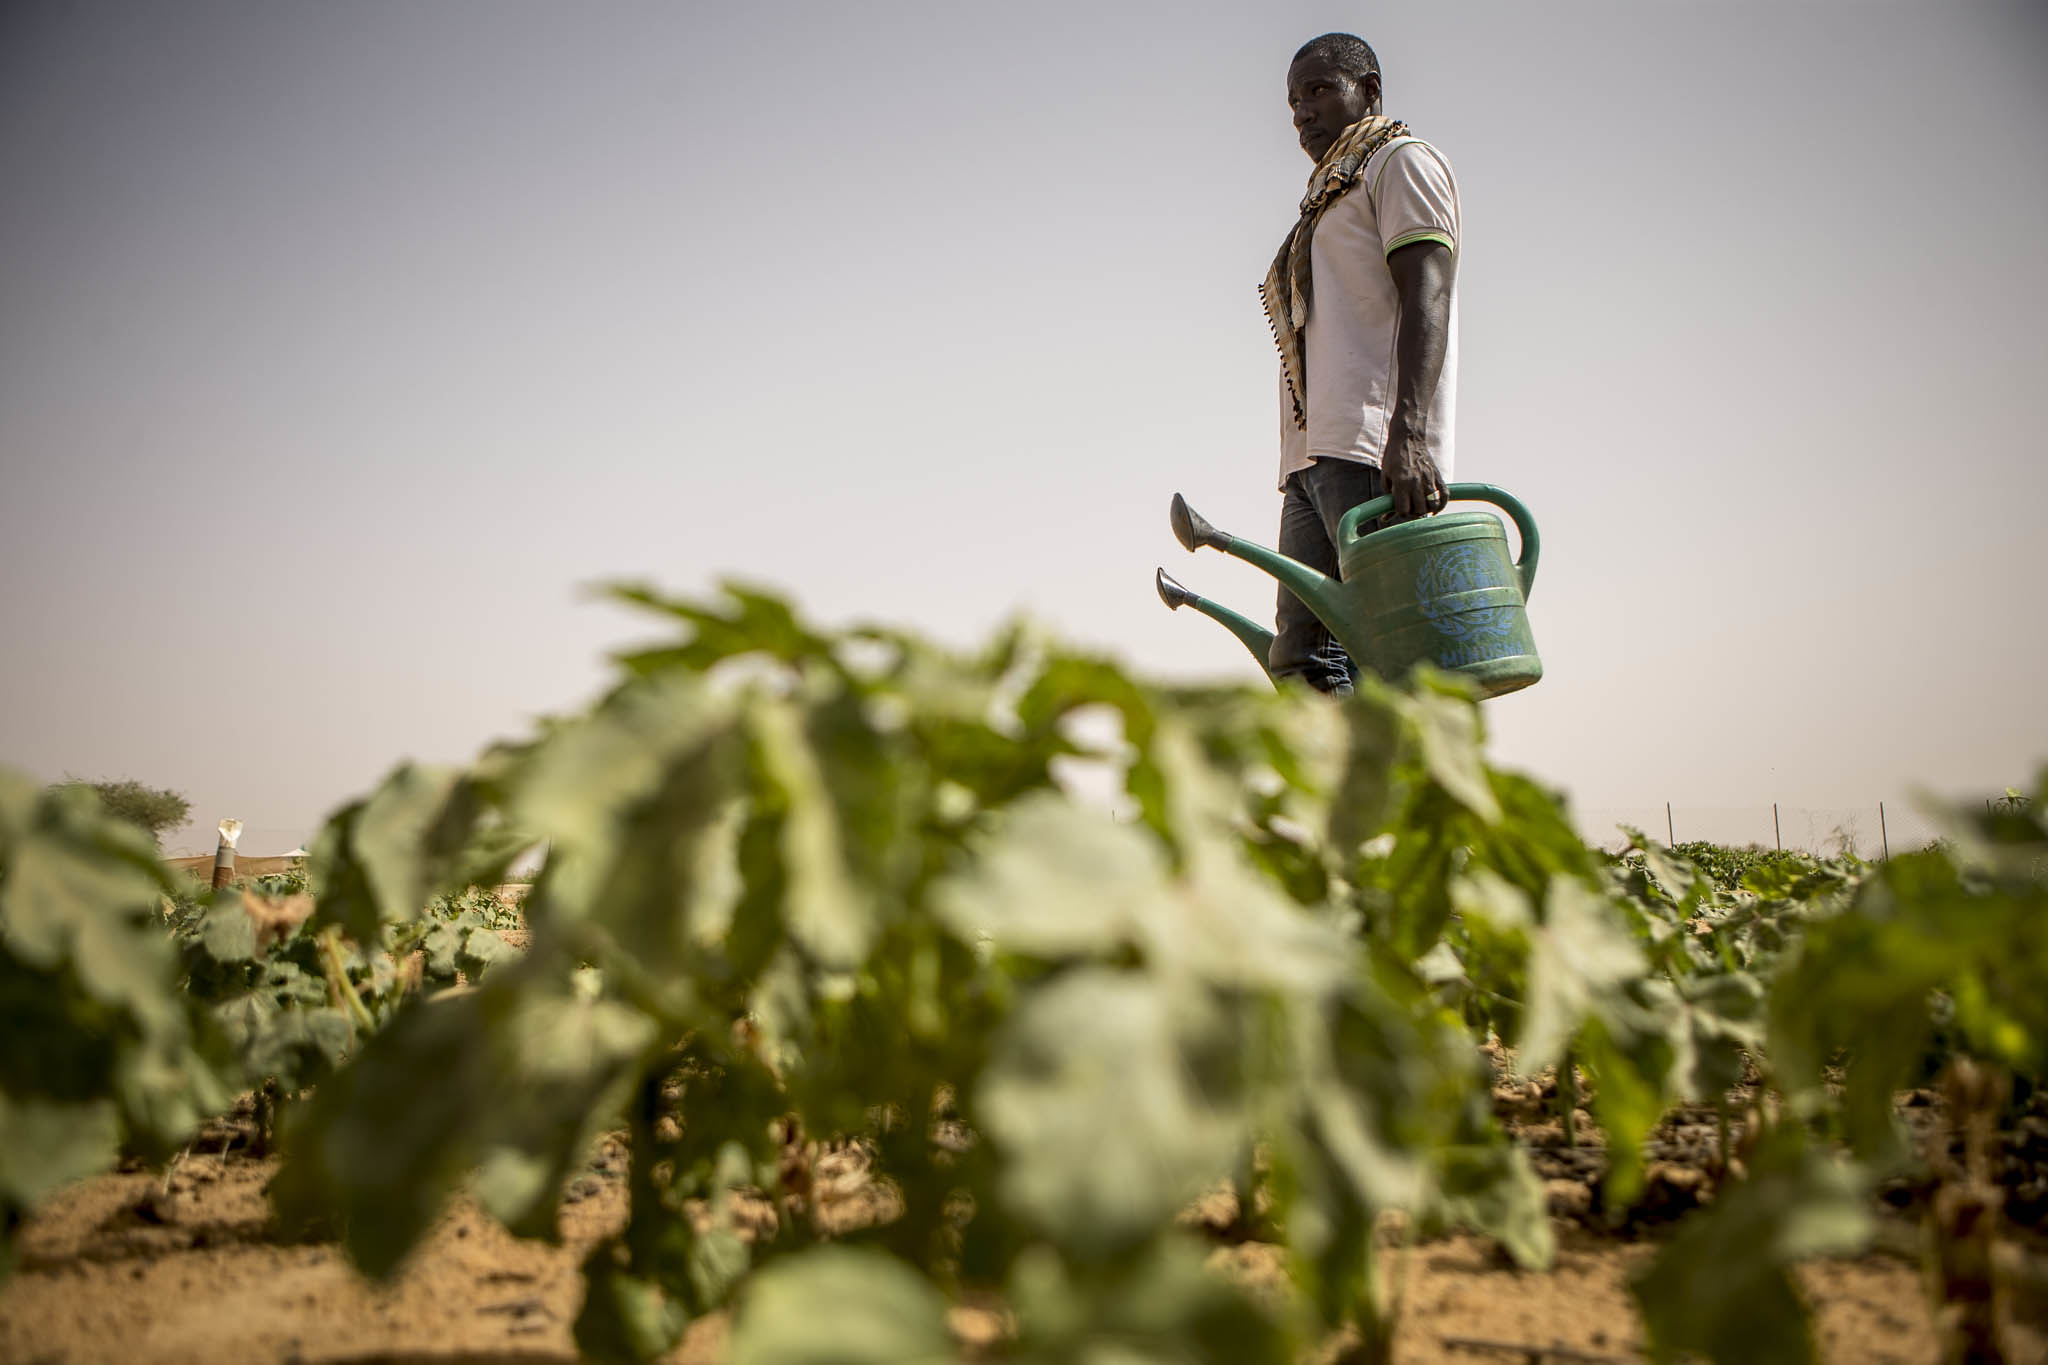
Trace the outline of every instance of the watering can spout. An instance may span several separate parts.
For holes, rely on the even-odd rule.
[[[1274,551],[1219,530],[1198,513],[1177,492],[1170,507],[1170,521],[1177,540],[1189,551],[1208,546],[1248,562],[1270,574],[1303,601],[1327,626],[1337,620],[1341,612],[1336,580]]]
[[[1160,568],[1156,571],[1155,587],[1163,603],[1171,610],[1186,606],[1219,623],[1242,643],[1263,669],[1268,668],[1268,659],[1273,638],[1272,632],[1231,610],[1189,590]]]
[[[1162,602],[1171,610],[1176,610],[1182,606],[1191,606],[1203,600],[1170,576],[1161,567],[1156,570],[1155,587]]]
[[[1219,530],[1188,505],[1182,495],[1175,493],[1170,508],[1170,525],[1177,540],[1189,553],[1206,546],[1228,553],[1235,538]]]

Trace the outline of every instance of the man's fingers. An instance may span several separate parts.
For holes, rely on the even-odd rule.
[[[1426,483],[1419,481],[1404,481],[1391,489],[1397,513],[1404,518],[1416,518],[1429,515],[1440,503],[1437,492]]]

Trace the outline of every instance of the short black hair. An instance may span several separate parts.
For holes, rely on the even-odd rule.
[[[1346,74],[1356,79],[1379,74],[1380,68],[1375,52],[1368,43],[1352,34],[1333,32],[1312,39],[1299,49],[1290,62],[1290,66],[1311,57],[1319,57],[1329,61]]]

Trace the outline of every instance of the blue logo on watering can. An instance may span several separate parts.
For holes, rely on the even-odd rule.
[[[1448,545],[1423,556],[1414,585],[1418,608],[1442,638],[1457,645],[1440,653],[1439,662],[1454,667],[1492,656],[1496,645],[1507,643],[1516,633],[1521,615],[1519,607],[1474,605],[1461,601],[1462,595],[1491,588],[1517,586],[1502,576],[1503,558],[1485,546],[1467,543]]]

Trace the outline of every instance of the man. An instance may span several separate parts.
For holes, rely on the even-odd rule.
[[[1346,510],[1383,494],[1392,494],[1395,521],[1441,511],[1452,464],[1456,334],[1456,272],[1460,226],[1457,187],[1443,154],[1382,113],[1382,84],[1376,55],[1364,41],[1350,34],[1326,34],[1301,47],[1287,71],[1287,96],[1300,146],[1315,164],[1297,223],[1274,261],[1261,292],[1281,355],[1280,552],[1334,577],[1340,573],[1335,531]],[[1354,664],[1309,609],[1282,587],[1268,671],[1335,694],[1351,691]]]

